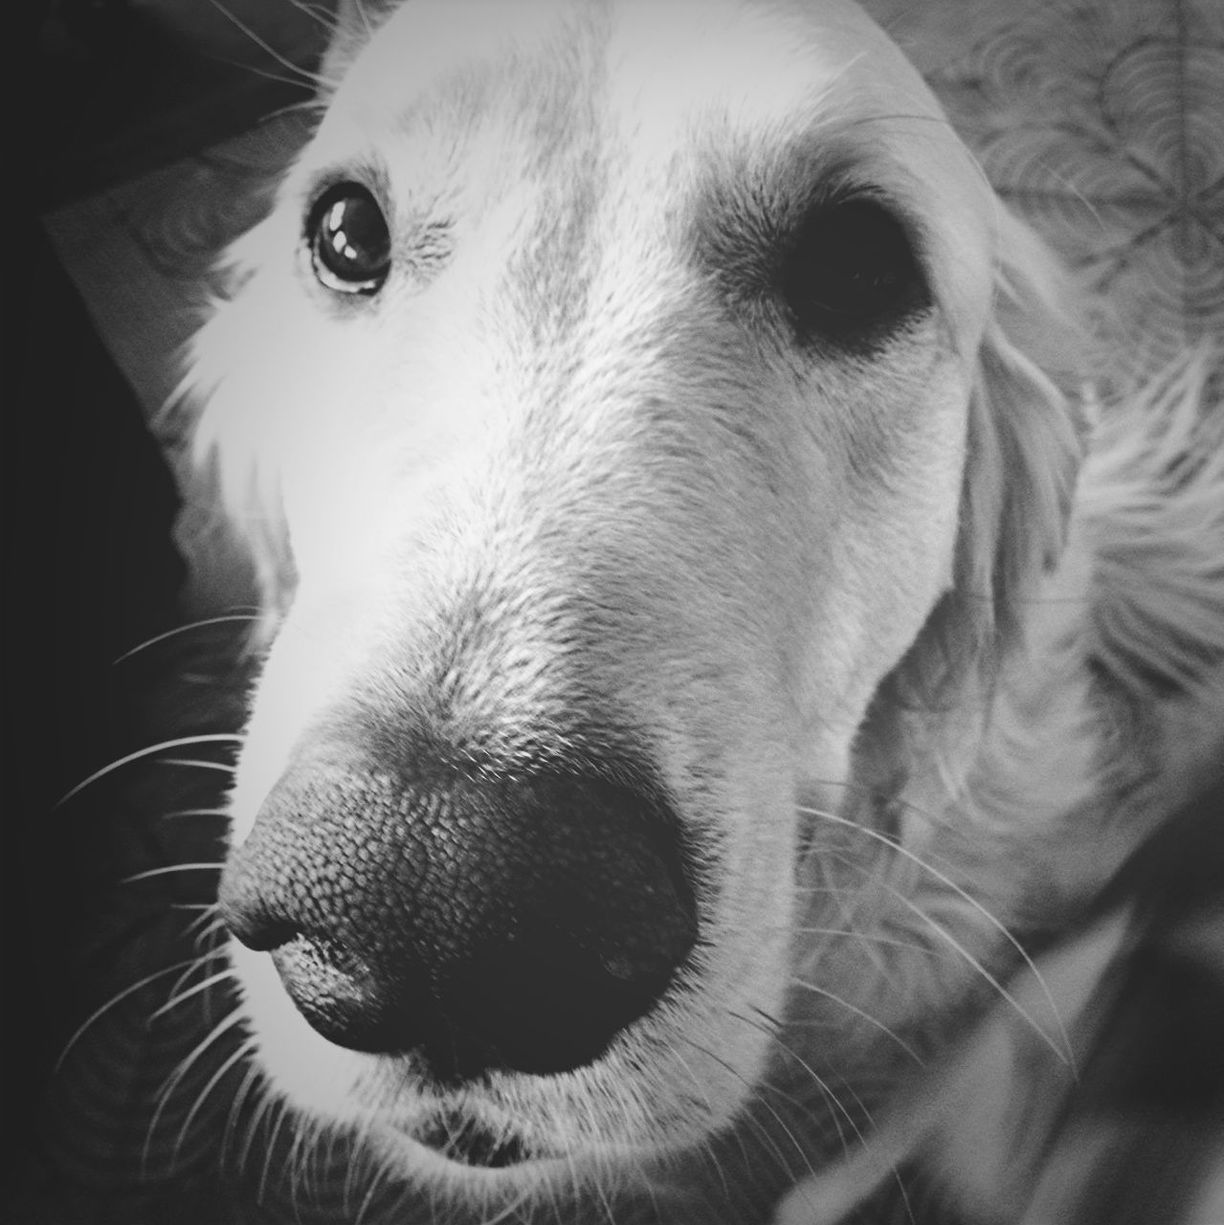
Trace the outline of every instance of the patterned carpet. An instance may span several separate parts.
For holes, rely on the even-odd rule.
[[[1114,317],[1100,319],[1101,332],[1125,374],[1137,375],[1170,359],[1188,344],[1224,336],[1224,5],[1207,0],[1054,0],[1000,4],[949,1],[937,6],[876,0],[868,6],[907,48],[935,88],[996,188],[1111,305]]]
[[[1002,196],[1040,231],[1108,305],[1095,320],[1108,365],[1120,387],[1193,343],[1224,337],[1224,5],[1217,0],[943,0],[938,4],[873,0],[868,6],[925,72]],[[321,1210],[296,1203],[274,1161],[218,1178],[215,1154],[226,1144],[234,1157],[228,1105],[243,1086],[241,1069],[214,1056],[238,1050],[222,1009],[209,1012],[208,993],[190,991],[217,969],[198,940],[197,920],[212,878],[207,865],[194,872],[156,876],[109,895],[82,959],[83,1021],[104,999],[128,991],[76,1041],[53,1085],[45,1123],[45,1157],[12,1220],[64,1225],[77,1221],[206,1225],[337,1221],[355,1214],[346,1194],[344,1152],[309,1173],[323,1190]],[[183,443],[156,414],[174,384],[174,353],[190,332],[203,277],[218,249],[255,216],[250,193],[291,154],[305,131],[301,116],[285,113],[217,147],[58,210],[44,219],[61,261],[77,285],[106,344],[137,394],[173,463]],[[182,792],[168,800],[159,776],[114,788],[94,803],[123,813],[122,847],[105,867],[113,879],[174,864],[215,864],[220,828],[213,807],[221,755],[186,770]],[[242,593],[197,543],[196,611],[222,609]],[[182,735],[224,729],[236,715],[189,699],[164,719]],[[208,643],[186,655],[180,643],[162,648],[165,669],[186,670],[201,694],[212,692],[213,651]],[[157,1106],[172,1070],[203,1036],[214,1034],[208,1058],[189,1065],[163,1108]],[[198,512],[188,505],[179,536],[198,539]],[[156,1013],[174,990],[183,996],[179,1007]],[[166,818],[167,805],[196,817]]]

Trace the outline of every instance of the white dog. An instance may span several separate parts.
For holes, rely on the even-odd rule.
[[[262,222],[234,248],[231,288],[197,336],[191,380],[200,451],[259,570],[267,645],[232,794],[232,842],[220,897],[254,1057],[303,1136],[349,1133],[404,1196],[397,1221],[830,1221],[935,1134],[955,1142],[946,1103],[1012,1019],[1060,1053],[1085,993],[1057,959],[1008,984],[1024,957],[1012,932],[1063,927],[1194,786],[1224,727],[1224,464],[1175,465],[1201,432],[1195,365],[1095,428],[1076,494],[1087,414],[1081,340],[1051,257],[998,202],[921,79],[881,31],[845,0],[367,3],[343,8],[326,63],[322,119]],[[1106,920],[1066,954],[1099,970],[1123,936]]]

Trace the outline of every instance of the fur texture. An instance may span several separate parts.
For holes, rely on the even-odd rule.
[[[344,9],[327,62],[321,121],[265,219],[233,249],[229,285],[195,340],[189,386],[200,461],[255,565],[263,601],[262,663],[232,797],[232,856],[254,837],[271,793],[313,755],[352,775],[368,768],[368,740],[428,735],[500,777],[549,763],[631,756],[656,780],[688,847],[697,939],[656,1005],[621,1029],[595,1059],[555,1075],[497,1067],[458,1083],[438,1078],[414,1052],[357,1052],[326,1041],[292,1004],[267,953],[232,946],[245,1023],[270,1092],[287,1101],[304,1136],[349,1131],[404,1193],[402,1220],[765,1220],[789,1186],[780,1221],[823,1221],[870,1193],[890,1164],[955,1141],[933,1121],[1001,1014],[1063,1056],[1082,991],[1030,962],[1022,935],[1071,929],[1122,863],[1200,783],[1224,731],[1224,454],[1208,410],[1209,353],[1096,409],[1073,297],[1047,251],[996,199],[917,74],[865,16],[839,0],[790,3],[433,4]],[[805,216],[845,198],[884,201],[909,235],[930,301],[868,337],[797,336],[778,288]],[[390,273],[365,295],[326,285],[311,247],[311,209],[337,183],[357,183],[376,199],[390,231]],[[883,1112],[877,1153],[821,1175]],[[483,1166],[472,1135],[505,1158]]]

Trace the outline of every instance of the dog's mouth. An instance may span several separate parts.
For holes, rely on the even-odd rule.
[[[437,1115],[424,1125],[414,1130],[414,1139],[437,1155],[462,1166],[494,1170],[518,1166],[544,1155],[532,1152],[522,1138],[493,1128],[475,1119],[455,1114]]]

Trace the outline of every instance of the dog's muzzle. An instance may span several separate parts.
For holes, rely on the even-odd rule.
[[[338,1045],[371,1053],[413,1053],[439,1081],[463,1081],[497,1068],[549,1075],[596,1060],[618,1033],[655,1006],[693,949],[698,930],[691,877],[674,815],[646,789],[557,768],[498,770],[397,752],[394,769],[333,741],[300,754],[263,803],[248,838],[230,854],[220,889],[221,914],[233,935],[251,949],[270,951],[288,994],[314,1029]]]

